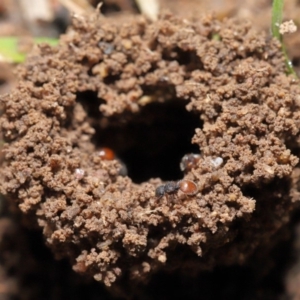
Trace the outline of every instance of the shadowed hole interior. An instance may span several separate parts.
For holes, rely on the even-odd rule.
[[[79,93],[77,98],[91,117],[93,126],[97,130],[93,140],[97,147],[109,147],[113,149],[118,157],[124,162],[128,170],[128,175],[134,182],[139,183],[149,180],[151,178],[159,177],[164,180],[176,180],[184,177],[179,167],[180,160],[185,154],[193,152],[199,154],[199,147],[191,144],[191,139],[195,132],[195,128],[202,127],[202,123],[200,119],[199,115],[188,112],[185,108],[187,102],[180,99],[176,99],[169,100],[164,103],[154,102],[142,107],[139,113],[126,113],[113,117],[105,118],[99,110],[99,105],[104,102],[96,98],[96,93],[90,92]]]

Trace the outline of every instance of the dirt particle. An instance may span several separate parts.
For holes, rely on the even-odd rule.
[[[293,33],[297,31],[297,27],[294,22],[293,20],[289,20],[291,21],[282,22],[284,23],[280,24],[279,29],[280,34],[285,35],[283,34],[288,34]]]

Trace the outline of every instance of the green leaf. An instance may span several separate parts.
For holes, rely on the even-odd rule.
[[[14,62],[18,63],[24,61],[25,57],[25,54],[19,52],[18,49],[18,39],[14,37],[1,37],[0,40],[0,52],[1,58],[8,61],[9,62]]]
[[[9,62],[20,63],[24,61],[26,57],[26,53],[21,53],[18,49],[18,44],[19,38],[17,37],[0,37],[0,59],[4,60]],[[46,43],[53,46],[58,44],[58,39],[49,38],[45,38],[41,37],[42,38],[35,38],[33,39],[36,44],[42,43]]]

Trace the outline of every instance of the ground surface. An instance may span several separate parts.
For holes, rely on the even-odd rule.
[[[68,35],[64,36],[59,47],[54,49],[46,46],[34,50],[24,65],[17,69],[20,82],[10,95],[0,97],[4,103],[1,127],[7,146],[1,172],[1,192],[7,196],[7,204],[2,203],[1,236],[1,259],[2,263],[0,292],[7,299],[83,299],[126,297],[140,299],[167,299],[187,297],[191,299],[274,299],[288,297],[297,299],[299,270],[291,257],[297,254],[297,210],[299,171],[297,167],[299,152],[299,83],[285,74],[285,66],[279,44],[268,36],[269,1],[254,5],[250,1],[238,6],[230,1],[224,7],[215,1],[210,8],[196,1],[164,1],[161,5],[180,17],[165,14],[154,24],[139,16],[128,16],[138,11],[130,3],[110,1],[102,7],[109,17],[75,18]],[[198,194],[188,196],[180,192],[174,196],[155,197],[155,189],[168,180],[178,180],[183,178],[197,182]],[[182,156],[191,152],[201,153],[201,158],[192,169],[181,172],[178,165]],[[119,157],[112,160],[101,157],[98,151],[103,146],[112,148]],[[289,42],[292,59],[297,63],[296,39]],[[288,2],[287,12],[292,16],[297,9],[296,3]],[[4,73],[4,89],[9,89],[12,82]],[[197,13],[216,9],[216,17]],[[220,21],[227,16],[238,16],[244,19]],[[112,287],[108,293],[98,281]],[[45,246],[39,228],[43,228],[44,239],[51,252]],[[81,277],[71,270],[70,262],[74,270],[85,275]],[[55,263],[52,256],[64,259]],[[122,10],[118,13],[114,12],[116,5]],[[216,165],[217,158],[222,158],[222,163]],[[196,16],[197,20],[182,19]],[[255,27],[244,18],[254,21]],[[259,7],[262,15],[256,14]]]

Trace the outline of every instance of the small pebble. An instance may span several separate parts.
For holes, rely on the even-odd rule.
[[[75,170],[75,177],[79,180],[80,180],[84,177],[85,171],[83,169],[77,168]]]
[[[211,159],[211,163],[215,168],[219,168],[222,164],[223,163],[223,159],[220,157],[218,157],[214,159]]]

